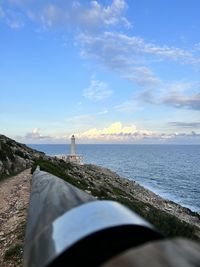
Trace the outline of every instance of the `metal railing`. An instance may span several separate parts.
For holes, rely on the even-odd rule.
[[[80,261],[82,266],[98,266],[112,257],[124,251],[129,248],[143,244],[149,241],[158,240],[164,237],[158,232],[147,222],[139,216],[117,202],[111,201],[98,200],[94,197],[77,188],[57,177],[46,172],[40,171],[38,167],[33,175],[25,240],[24,251],[24,267],[76,266],[80,266]]]

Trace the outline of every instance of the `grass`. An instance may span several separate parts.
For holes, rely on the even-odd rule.
[[[17,234],[15,242],[15,244],[13,244],[5,251],[4,255],[4,259],[7,265],[5,266],[10,266],[7,262],[12,263],[10,262],[17,264],[12,266],[22,266],[23,256],[23,245],[25,237],[26,220],[25,222],[25,220],[21,222],[20,222],[17,227],[16,230],[16,234]]]
[[[70,170],[74,167],[69,163],[64,164],[64,161],[62,160],[54,162],[40,158],[41,159],[36,160],[31,170],[31,172],[32,174],[38,165],[40,166],[40,170],[48,172],[62,179],[79,188],[83,190],[89,189],[88,188],[88,183],[84,181],[86,180],[81,179],[77,179],[72,176],[68,174],[67,175],[67,170]]]

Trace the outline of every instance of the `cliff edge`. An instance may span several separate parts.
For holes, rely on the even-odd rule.
[[[40,157],[44,157],[45,155],[44,153],[36,151],[36,150],[30,148],[23,144],[21,144],[3,135],[0,135],[0,180],[5,177],[11,176],[16,174],[23,170],[29,168],[33,165],[34,161]]]

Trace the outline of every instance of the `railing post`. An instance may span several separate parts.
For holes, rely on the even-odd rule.
[[[100,201],[57,177],[45,172],[36,169],[33,175],[27,225],[25,242],[24,259],[24,267],[66,266],[79,266],[79,262],[84,266],[97,266],[111,257],[131,247],[145,243],[145,242],[164,238],[152,226],[136,214],[118,203],[111,201]]]

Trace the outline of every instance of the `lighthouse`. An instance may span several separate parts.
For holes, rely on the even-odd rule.
[[[66,155],[57,155],[56,157],[65,161],[66,162],[74,163],[79,165],[83,165],[84,164],[83,161],[83,156],[81,155],[77,155],[76,152],[75,138],[74,133],[71,137],[71,143],[70,150],[70,154]]]
[[[75,137],[73,134],[71,137],[71,156],[75,156],[76,152],[75,145]]]

